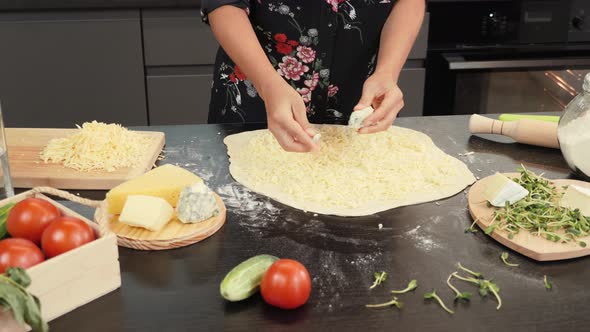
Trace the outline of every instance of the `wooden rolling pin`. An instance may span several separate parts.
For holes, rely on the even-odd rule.
[[[520,143],[552,148],[560,148],[557,136],[558,123],[528,119],[523,119],[516,121],[506,122],[492,119],[475,114],[470,117],[469,129],[472,134],[492,134],[503,135],[511,138]]]

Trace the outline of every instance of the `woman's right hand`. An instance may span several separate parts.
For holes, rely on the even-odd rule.
[[[317,144],[313,142],[313,137],[316,133],[308,121],[306,108],[302,98],[299,93],[295,90],[279,76],[269,80],[265,85],[260,94],[264,101],[267,114],[268,128],[273,135],[284,150],[291,152],[310,152],[318,150]]]

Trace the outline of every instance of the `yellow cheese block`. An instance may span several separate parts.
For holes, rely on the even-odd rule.
[[[139,195],[129,195],[123,209],[119,217],[119,222],[136,227],[142,227],[151,231],[159,231],[170,221],[174,214],[174,209],[167,201],[159,197]]]
[[[191,172],[182,168],[169,164],[167,164],[156,168],[140,176],[116,186],[107,193],[106,197],[110,214],[120,214],[129,195],[142,195],[159,197],[165,199],[171,206],[176,207],[181,190],[185,187],[202,181],[203,180]]]

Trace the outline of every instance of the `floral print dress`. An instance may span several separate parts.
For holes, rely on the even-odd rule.
[[[392,8],[394,0],[203,0],[202,5],[203,20],[207,22],[207,14],[222,5],[233,5],[246,10],[259,41],[275,69],[301,96],[306,106],[310,122],[344,124],[360,98],[364,81],[374,71],[381,30]],[[216,59],[209,114],[209,123],[266,122],[266,115],[264,104],[252,83],[220,47]]]

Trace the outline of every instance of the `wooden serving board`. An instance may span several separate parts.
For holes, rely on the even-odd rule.
[[[6,128],[6,135],[7,146],[13,186],[19,188],[30,188],[40,186],[48,186],[63,189],[83,189],[108,190],[121,183],[144,173],[151,169],[155,163],[165,143],[165,136],[163,132],[141,132],[153,137],[153,143],[146,147],[146,155],[137,168],[123,168],[112,172],[102,171],[95,171],[83,172],[68,168],[60,164],[46,163],[40,159],[40,153],[51,139],[65,137],[76,133],[78,129],[43,129],[21,128]]]
[[[226,218],[226,208],[221,198],[216,194],[214,194],[219,207],[219,214],[216,216],[202,222],[190,224],[185,224],[174,218],[161,230],[157,232],[150,231],[144,228],[131,226],[118,222],[118,216],[108,214],[108,204],[106,200],[95,210],[95,221],[103,228],[117,235],[117,239],[118,245],[129,248],[141,250],[163,250],[187,246],[203,240],[209,237],[218,231],[224,225]]]
[[[568,259],[585,256],[590,254],[590,236],[578,238],[578,240],[586,242],[588,246],[584,248],[575,243],[558,243],[550,241],[526,231],[522,231],[517,234],[511,239],[508,238],[508,232],[500,230],[495,230],[489,235],[494,239],[509,248],[535,260],[540,261],[551,261]],[[471,215],[481,229],[484,230],[492,223],[494,207],[488,207],[485,199],[483,193],[492,177],[486,177],[475,183],[471,188],[468,196],[469,208]],[[559,180],[551,180],[558,190],[562,190],[562,186],[575,185],[582,187],[590,188],[590,183],[581,181],[573,180],[561,179]],[[519,177],[519,173],[508,173],[503,174],[511,178]]]

